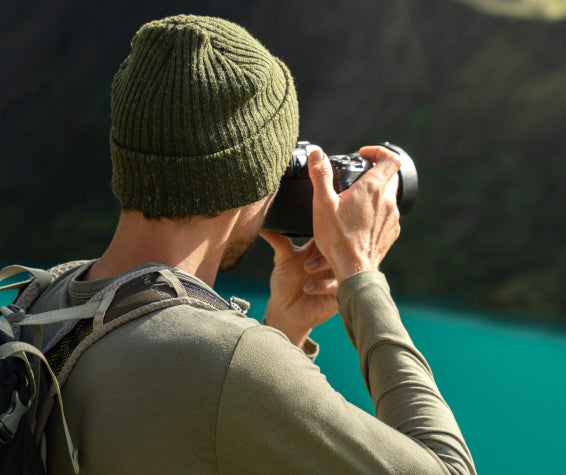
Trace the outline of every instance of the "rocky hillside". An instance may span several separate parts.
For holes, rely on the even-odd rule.
[[[223,16],[243,24],[275,54],[283,58],[295,74],[300,100],[302,137],[323,146],[330,153],[347,153],[365,144],[389,140],[402,146],[414,157],[420,172],[421,185],[416,208],[402,221],[403,234],[383,265],[395,290],[411,296],[449,296],[479,306],[532,314],[559,322],[566,313],[566,244],[566,222],[562,205],[566,200],[566,156],[563,136],[566,119],[566,22],[488,15],[469,6],[467,1],[430,0],[240,1],[138,1],[134,9],[129,3],[103,0],[88,5],[70,0],[36,1],[2,3],[0,10],[0,52],[3,62],[0,75],[0,139],[3,146],[2,162],[0,260],[34,262],[98,256],[110,237],[119,210],[109,191],[110,162],[108,157],[109,91],[112,75],[129,50],[129,41],[139,26],[152,18],[183,12]],[[260,245],[252,252],[263,259],[265,266],[244,265],[244,272],[265,279],[271,261],[266,247]]]

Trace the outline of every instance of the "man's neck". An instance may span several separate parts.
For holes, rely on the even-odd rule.
[[[218,217],[208,218],[197,216],[181,221],[166,219],[147,219],[140,212],[126,211],[122,214],[112,241],[100,259],[94,263],[84,276],[84,280],[94,280],[114,276],[145,263],[154,262],[176,267],[201,279],[209,285],[213,286],[230,233],[237,217],[234,213],[227,212]]]

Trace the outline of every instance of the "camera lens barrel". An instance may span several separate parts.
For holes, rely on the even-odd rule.
[[[308,172],[307,159],[309,154],[320,147],[301,140],[293,152],[289,167],[282,179],[279,188],[263,224],[263,229],[267,229],[280,231],[289,236],[297,236],[308,237],[313,235],[312,222],[312,207],[313,189]],[[401,162],[397,195],[397,203],[401,216],[405,215],[413,206],[418,190],[418,177],[416,168],[412,158],[401,148],[387,142],[380,145],[399,155]],[[346,155],[334,155],[329,157],[333,170],[333,184],[337,193],[344,191],[373,166],[370,161],[356,153]]]
[[[404,216],[411,209],[415,202],[418,189],[418,176],[415,164],[411,158],[401,147],[385,142],[380,145],[398,154],[401,160],[401,167],[398,173],[399,177],[399,183],[397,193],[397,205],[401,216]]]

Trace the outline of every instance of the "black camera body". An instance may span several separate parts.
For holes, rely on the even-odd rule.
[[[319,146],[311,144],[307,141],[299,141],[294,151],[289,165],[281,181],[280,186],[263,224],[264,229],[276,230],[290,236],[303,236],[307,237],[313,235],[312,221],[312,208],[313,188],[308,172],[307,159],[309,154],[315,150],[322,150]],[[387,148],[400,156],[401,162],[401,168],[399,172],[399,185],[397,195],[397,204],[401,215],[406,214],[414,204],[418,188],[418,175],[413,161],[407,153],[398,146],[388,143],[379,144]],[[348,188],[361,176],[373,166],[371,162],[357,153],[352,154],[328,156],[333,170],[333,184],[336,192],[340,193]]]

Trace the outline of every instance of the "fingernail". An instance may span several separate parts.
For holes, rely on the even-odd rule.
[[[316,284],[313,282],[309,282],[304,285],[305,292],[306,291],[314,291],[316,288]]]
[[[321,161],[325,158],[325,154],[321,151],[319,150],[315,150],[310,154],[311,160],[314,163]]]
[[[306,260],[305,266],[309,269],[313,269],[317,267],[318,265],[318,261],[315,259],[311,259],[307,261]]]

